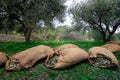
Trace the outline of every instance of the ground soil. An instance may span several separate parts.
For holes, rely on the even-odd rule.
[[[0,42],[5,41],[22,41],[20,40],[24,41],[24,37],[22,36],[11,35],[7,34],[9,35],[1,35],[0,33]]]

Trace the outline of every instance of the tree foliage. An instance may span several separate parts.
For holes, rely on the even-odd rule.
[[[101,34],[102,38],[104,41],[108,41],[110,40],[112,36],[119,27],[120,29],[120,13],[119,15],[120,9],[120,5],[119,7],[120,1],[118,0],[90,0],[86,1],[86,2],[82,4],[78,3],[75,7],[71,8],[70,11],[73,15],[74,19],[76,23],[76,24],[80,24],[81,23],[85,25],[85,27],[89,27],[97,31]]]
[[[47,27],[39,27],[41,28],[37,27],[33,30],[32,35],[32,39],[35,40],[55,40],[57,34],[56,30],[50,29]]]
[[[55,29],[57,33],[56,32],[57,36],[56,34],[56,40],[87,40],[85,33],[85,31],[83,30],[77,31],[73,28],[72,28],[65,26],[60,26]]]
[[[102,40],[102,36],[99,34],[101,33],[99,33],[95,30],[94,29],[92,30],[93,29],[89,30],[87,34],[87,38],[90,40]],[[97,35],[96,36],[96,34],[97,34]]]

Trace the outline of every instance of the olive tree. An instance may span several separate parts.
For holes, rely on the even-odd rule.
[[[118,28],[120,28],[120,13],[119,15],[120,11],[120,5],[119,7],[120,1],[118,0],[87,0],[87,1],[81,4],[82,3],[79,3],[75,6],[70,9],[70,11],[73,15],[74,21],[77,23],[75,24],[80,24],[80,23],[84,24],[84,27],[88,27],[93,29],[100,33],[102,37],[102,40],[106,42],[110,40],[111,40],[112,35],[115,33]]]
[[[2,5],[2,9],[4,9],[4,10],[7,14],[5,15],[12,19],[14,19],[20,23],[22,27],[26,42],[30,41],[30,39],[31,33],[33,29],[40,20],[42,20],[46,23],[45,24],[49,25],[52,24],[53,19],[56,18],[59,20],[63,20],[62,19],[64,12],[65,7],[64,4],[65,1],[63,0],[1,0]]]

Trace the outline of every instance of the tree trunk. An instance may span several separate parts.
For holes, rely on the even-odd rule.
[[[106,40],[106,42],[110,41],[112,36],[113,35],[109,34]]]
[[[29,42],[30,40],[32,29],[33,28],[29,28],[25,27],[24,30],[25,42]]]
[[[107,34],[109,34],[108,37],[107,37],[105,42],[106,42],[110,41],[112,36],[118,28],[120,24],[120,20],[118,20],[118,22],[113,26],[113,30],[112,31]]]
[[[107,37],[107,34],[104,32],[100,32],[101,36],[102,36],[102,40],[105,42],[111,41],[110,40],[112,36],[112,35],[109,34]]]
[[[104,42],[107,42],[111,40],[111,37],[107,37]]]
[[[8,32],[9,31],[5,31],[6,36],[7,36]]]
[[[25,21],[24,23],[23,21],[19,19],[19,17],[18,17],[16,18],[15,18],[22,26],[23,27],[23,31],[25,39],[25,42],[29,42],[30,41],[31,33],[33,29],[34,28],[27,27],[25,27],[29,25],[25,25]]]

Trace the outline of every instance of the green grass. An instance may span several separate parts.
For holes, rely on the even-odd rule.
[[[114,69],[108,69],[96,68],[90,65],[89,62],[85,62],[79,63],[68,68],[60,70],[52,70],[44,66],[44,60],[39,62],[36,65],[31,68],[30,68],[27,70],[16,71],[8,72],[3,69],[5,68],[1,68],[0,71],[0,80],[120,80],[120,67],[119,65]],[[49,46],[53,48],[63,44],[70,43],[78,45],[81,48],[85,50],[87,50],[92,47],[95,46],[100,46],[104,44],[103,42],[98,41],[94,42],[84,41],[43,41],[39,42],[31,42],[27,43],[21,42],[0,42],[0,51],[4,52],[9,55],[12,55],[16,53],[29,48],[32,47],[39,45],[45,45]],[[120,64],[120,53],[115,53],[115,54]]]

